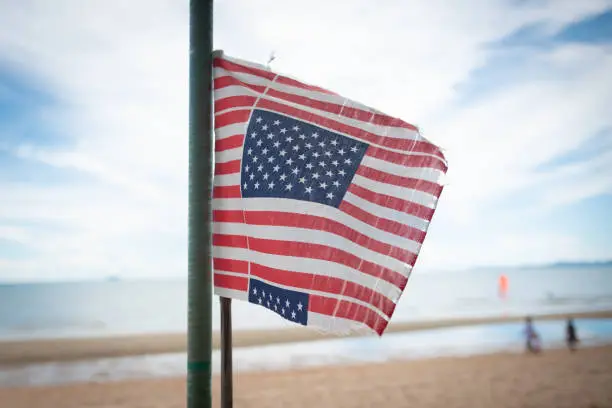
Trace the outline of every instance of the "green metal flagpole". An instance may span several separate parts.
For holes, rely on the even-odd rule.
[[[212,380],[211,366],[212,346],[212,286],[211,203],[213,164],[212,99],[212,66],[213,0],[190,0],[190,26],[189,117],[189,234],[188,257],[188,346],[187,408],[211,408],[212,404],[211,384]]]

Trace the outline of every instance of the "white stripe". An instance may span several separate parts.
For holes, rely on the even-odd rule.
[[[215,187],[220,186],[235,186],[240,185],[241,181],[241,174],[239,173],[231,173],[233,174],[221,175],[215,175],[214,178],[214,185]]]
[[[357,196],[349,192],[347,192],[344,197],[344,201],[348,202],[361,209],[372,214],[376,214],[377,216],[398,222],[421,230],[426,231],[429,222],[418,217],[408,214],[386,207],[372,203]]]
[[[231,72],[219,67],[215,67],[214,72],[215,78],[226,76],[230,76],[248,84],[253,85],[263,86],[286,93],[314,99],[323,102],[331,103],[342,106],[348,109],[358,109],[372,114],[372,118],[376,114],[388,116],[364,105],[340,96],[327,94],[320,92],[305,89],[279,83],[258,76],[240,72]],[[266,98],[276,101],[288,104],[295,107],[313,112],[342,122],[348,125],[364,129],[382,136],[413,140],[427,141],[419,134],[415,130],[399,127],[378,125],[344,116],[312,108],[299,104],[295,104],[284,99],[275,98],[266,93]],[[242,95],[254,95],[259,93],[244,86],[245,91]],[[228,96],[236,96],[241,95],[235,91],[230,91]],[[222,99],[215,95],[215,100]],[[215,94],[224,88],[220,90],[214,90]]]
[[[220,140],[232,136],[239,134],[244,135],[247,129],[248,122],[239,122],[241,123],[236,123],[221,127],[215,129],[215,136],[216,140]]]
[[[335,234],[317,230],[291,227],[257,225],[241,223],[217,222],[213,222],[213,228],[215,233],[235,235],[243,235],[257,238],[326,245],[327,246],[348,252],[358,257],[393,270],[405,276],[410,274],[411,266],[396,259],[368,249],[362,246],[356,244],[352,241]]]
[[[221,163],[242,159],[242,147],[238,147],[238,148],[215,152],[215,162],[223,162]]]
[[[364,301],[347,296],[310,289],[298,288],[281,284],[253,275],[250,276],[250,277],[266,283],[273,286],[284,289],[291,290],[296,290],[310,294],[341,300],[343,300],[358,304],[362,306],[366,307],[376,313],[381,317],[386,320],[388,320],[388,317],[384,315],[384,313],[372,305]]]
[[[214,100],[216,101],[230,97],[241,96],[248,96],[257,97],[261,95],[261,93],[241,85],[231,85],[226,87],[214,90]],[[218,114],[223,113],[228,111],[231,109],[225,109],[216,113]],[[240,109],[244,109],[248,107],[240,107]]]
[[[363,323],[339,317],[330,316],[313,312],[309,312],[307,326],[317,328],[325,332],[331,332],[341,334],[347,334],[353,332],[373,332],[373,330]]]
[[[246,301],[248,301],[248,293],[242,291],[224,288],[215,286],[214,289],[214,294],[223,297],[241,300]]]
[[[377,193],[383,194],[406,200],[426,206],[430,208],[435,208],[437,198],[431,194],[416,190],[385,183],[373,180],[356,174],[351,182],[354,184],[366,188]]]
[[[439,184],[444,174],[441,170],[425,167],[407,167],[400,164],[396,164],[373,157],[366,154],[363,158],[361,164],[384,172],[405,177],[421,179]]]
[[[223,210],[280,211],[324,217],[325,218],[336,221],[363,234],[379,241],[385,243],[407,250],[414,253],[418,253],[420,247],[419,243],[384,231],[362,222],[335,208],[325,205],[306,201],[290,200],[281,200],[273,198],[250,198],[245,200],[237,198],[231,199],[213,199],[213,209]]]
[[[395,303],[399,299],[401,292],[398,288],[385,281],[378,283],[379,279],[375,277],[357,271],[345,265],[329,261],[309,258],[268,254],[243,248],[215,246],[213,248],[213,256],[222,258],[254,262],[267,267],[285,270],[319,275],[333,277],[352,282],[369,288],[379,293]]]

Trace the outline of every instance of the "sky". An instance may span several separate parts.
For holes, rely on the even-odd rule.
[[[612,259],[612,24],[612,0],[516,0],[424,1],[312,0],[307,3],[290,0],[218,0],[214,2],[214,46],[235,57],[265,64],[272,50],[275,54],[274,70],[329,89],[419,126],[423,135],[443,149],[450,165],[446,185],[414,272],[486,266]],[[189,2],[164,0],[56,0],[25,0],[17,2],[0,1],[0,280],[97,279],[111,274],[130,278],[187,276],[188,126]]]

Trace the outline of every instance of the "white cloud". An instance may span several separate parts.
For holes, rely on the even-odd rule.
[[[590,172],[592,185],[583,184],[587,173],[576,170],[571,182],[584,188],[567,193],[558,181],[568,170],[536,176],[534,169],[540,164],[576,148],[602,127],[611,125],[607,109],[612,102],[609,74],[612,70],[610,51],[602,47],[566,46],[538,55],[525,51],[534,71],[547,69],[551,77],[537,82],[527,82],[485,94],[472,103],[457,108],[457,85],[468,80],[472,71],[484,65],[492,54],[486,46],[527,24],[543,22],[545,32],[554,33],[569,23],[610,7],[610,2],[544,1],[518,7],[506,1],[447,2],[359,1],[280,1],[216,0],[215,44],[230,55],[264,62],[272,49],[276,51],[275,69],[331,89],[422,126],[426,136],[445,147],[450,162],[449,181],[441,202],[439,221],[446,224],[434,231],[463,228],[478,215],[495,212],[490,200],[512,194],[531,185],[541,186],[542,202],[552,203],[565,193],[565,202],[610,191],[609,179],[601,175],[601,166]],[[127,274],[184,272],[184,249],[176,249],[175,243],[186,238],[187,192],[188,11],[185,4],[172,1],[87,1],[67,0],[51,2],[30,0],[2,6],[0,17],[0,54],[12,67],[37,77],[61,102],[53,122],[75,142],[70,148],[54,149],[34,145],[8,146],[18,157],[85,172],[101,180],[99,184],[62,186],[2,185],[3,198],[0,209],[11,218],[51,220],[70,227],[60,233],[26,234],[43,255],[35,262],[19,265],[33,275],[49,264],[48,272],[70,269],[75,274],[105,274],[104,267],[118,268]],[[146,235],[167,237],[169,251],[152,259],[135,239]],[[463,254],[468,264],[475,255],[463,243],[451,250],[434,235],[425,246],[452,256]],[[436,258],[423,253],[423,259],[435,264]],[[556,255],[544,248],[542,257]]]

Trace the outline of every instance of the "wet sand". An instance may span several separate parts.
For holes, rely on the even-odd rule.
[[[565,350],[548,350],[537,356],[518,354],[498,354],[459,358],[441,358],[426,360],[352,366],[326,367],[280,372],[239,373],[235,375],[234,394],[234,407],[241,407],[382,407],[499,408],[523,407],[546,408],[612,408],[612,346],[579,350],[576,354]],[[183,378],[105,383],[89,383],[50,387],[12,388],[0,389],[0,406],[15,408],[75,408],[80,407],[129,408],[174,408],[185,407],[186,382]],[[219,406],[219,381],[216,376],[213,381],[213,406]]]
[[[181,352],[186,352],[186,334],[155,334],[96,338],[30,340],[26,341],[0,341],[0,365],[9,365],[39,362],[64,361],[87,359]],[[233,331],[233,347],[243,347],[317,340],[342,337],[373,336],[368,332],[350,333],[342,336],[323,333],[302,327],[291,327],[282,329]],[[386,333],[482,324],[522,321],[523,317],[501,317],[451,319],[390,324]],[[612,318],[612,310],[602,312],[580,313],[571,314],[575,318]],[[538,321],[564,319],[567,314],[552,314],[533,317]],[[213,348],[219,348],[219,333],[213,333]]]

